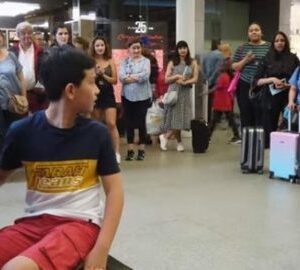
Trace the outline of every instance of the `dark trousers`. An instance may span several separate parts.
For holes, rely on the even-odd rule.
[[[261,104],[256,101],[253,101],[249,99],[249,94],[250,84],[241,80],[240,79],[236,93],[237,100],[240,112],[241,124],[241,128],[249,126],[262,126],[262,113]]]
[[[150,103],[150,99],[145,100],[141,101],[132,102],[123,97],[122,102],[123,100],[124,112],[124,113],[126,124],[127,143],[129,144],[133,144],[134,140],[134,129],[138,128],[139,132],[139,144],[146,144],[146,134],[147,136],[146,127],[146,122],[145,124],[147,110],[149,107]]]
[[[212,118],[212,109],[213,97],[213,93],[209,93],[211,94],[208,94],[208,105],[207,103],[208,107],[207,105],[208,115],[207,113],[208,119],[208,123],[210,123]],[[210,88],[209,91],[212,91],[212,88]]]
[[[233,133],[233,134],[235,137],[239,137],[239,134],[237,126],[234,120],[234,115],[232,111],[228,111],[224,112],[220,111],[215,111],[214,109],[213,114],[213,115],[210,127],[210,136],[211,136],[215,128],[216,124],[220,122],[222,114],[224,113],[228,122],[232,129]]]
[[[263,105],[263,122],[263,126],[265,134],[265,147],[269,149],[270,139],[270,133],[277,130],[278,128],[278,123],[280,114],[284,109],[288,102],[288,91],[284,91],[273,96],[272,96],[268,90],[267,88],[264,96]]]

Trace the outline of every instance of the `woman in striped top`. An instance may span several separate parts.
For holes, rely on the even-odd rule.
[[[240,110],[241,124],[242,127],[249,126],[254,126],[261,125],[261,115],[259,107],[249,99],[249,94],[250,84],[257,70],[259,64],[262,59],[267,53],[270,47],[270,43],[262,40],[262,31],[260,25],[257,23],[251,23],[248,28],[248,41],[242,45],[237,49],[233,58],[233,62],[232,66],[235,71],[240,71],[241,74],[236,93],[238,105]]]

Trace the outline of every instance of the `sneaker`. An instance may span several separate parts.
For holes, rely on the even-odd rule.
[[[136,160],[140,160],[140,161],[144,160],[145,156],[145,151],[143,150],[138,150],[138,154]]]
[[[231,144],[241,144],[241,140],[242,141],[240,137],[238,137],[234,136],[229,142]]]
[[[160,149],[163,151],[167,151],[167,144],[168,140],[165,138],[164,134],[160,134],[162,135],[159,135],[160,145]]]
[[[126,161],[130,161],[134,160],[134,151],[132,150],[128,150],[127,153],[127,155],[125,159]]]
[[[116,153],[116,160],[119,165],[121,162],[121,157],[120,153]]]
[[[179,152],[183,152],[185,150],[183,144],[182,143],[178,143],[177,146],[177,151]]]

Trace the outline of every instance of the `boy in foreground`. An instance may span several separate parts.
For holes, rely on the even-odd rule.
[[[77,50],[63,47],[51,49],[46,55],[41,67],[41,77],[49,98],[50,104],[47,110],[38,112],[28,118],[15,122],[10,128],[5,140],[0,162],[0,186],[14,169],[24,166],[26,171],[27,187],[25,217],[16,220],[14,225],[6,227],[0,231],[0,270],[73,270],[80,261],[85,260],[85,270],[105,270],[109,250],[119,223],[123,205],[123,193],[119,169],[108,131],[104,125],[79,116],[80,113],[91,113],[99,90],[95,84],[94,61]],[[101,184],[106,195],[105,208],[101,203]],[[101,176],[101,183],[98,176]]]

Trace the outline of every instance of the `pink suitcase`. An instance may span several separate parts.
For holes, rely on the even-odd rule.
[[[270,178],[280,178],[291,182],[295,182],[298,176],[299,166],[299,142],[300,137],[299,133],[294,133],[290,132],[291,128],[291,112],[289,112],[288,123],[288,131],[284,132],[285,131],[277,132],[272,132],[270,136],[270,165],[269,163]],[[300,125],[300,115],[298,115],[298,121]]]

